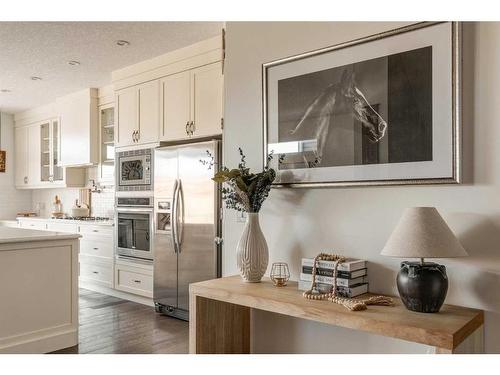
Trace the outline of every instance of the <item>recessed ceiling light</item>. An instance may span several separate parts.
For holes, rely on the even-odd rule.
[[[0,92],[3,93],[9,93],[12,91],[9,89],[0,89]]]
[[[116,44],[119,46],[126,46],[130,45],[130,42],[125,40],[119,40],[115,42],[117,43]]]
[[[31,80],[35,81],[39,81],[43,79],[42,78],[37,76],[33,76],[32,75]]]
[[[72,61],[68,61],[68,64],[74,66],[79,66],[80,64],[80,62],[75,60],[70,60]]]

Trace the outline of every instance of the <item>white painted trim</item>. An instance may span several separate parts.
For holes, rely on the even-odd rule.
[[[52,118],[57,117],[57,110],[55,100],[54,102],[41,106],[29,109],[25,111],[14,114],[15,127],[30,125],[38,122],[45,121]]]
[[[136,64],[119,69],[112,72],[112,80],[113,82],[125,79],[142,72],[148,71],[183,60],[214,50],[221,49],[222,47],[222,38],[220,35],[215,37],[205,40],[199,42],[167,53],[147,60],[142,61]]]
[[[115,98],[114,86],[112,84],[99,88],[98,89],[98,106],[109,106],[114,104]]]
[[[59,116],[57,105],[58,100],[69,97],[81,95],[86,92],[88,92],[90,98],[98,98],[98,89],[92,88],[86,88],[86,89],[75,92],[62,97],[57,98],[54,102],[50,103],[40,106],[28,109],[28,110],[14,114],[15,127],[30,125],[39,122],[45,121],[52,118]],[[112,88],[112,85],[109,86]]]
[[[78,344],[78,328],[71,328],[67,329],[63,326],[40,332],[31,333],[17,337],[11,342],[4,346],[0,346],[0,353],[3,354],[34,354],[47,353],[74,346]]]
[[[222,38],[220,35],[200,42],[165,54],[112,72],[112,80],[115,91],[128,87],[160,78],[186,70],[198,67],[222,60]]]

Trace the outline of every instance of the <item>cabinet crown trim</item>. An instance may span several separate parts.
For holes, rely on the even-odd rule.
[[[221,34],[211,38],[164,54],[112,72],[112,80],[115,90],[119,90],[124,88],[160,78],[176,73],[222,60],[223,47]]]

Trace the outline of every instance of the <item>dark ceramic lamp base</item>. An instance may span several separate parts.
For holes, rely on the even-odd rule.
[[[401,268],[397,276],[397,286],[402,301],[407,308],[412,311],[427,313],[434,313],[439,311],[444,302],[447,293],[448,285],[448,280],[445,266],[429,262],[410,262],[406,261],[401,263]]]

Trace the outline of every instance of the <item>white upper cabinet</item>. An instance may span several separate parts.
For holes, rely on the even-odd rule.
[[[54,118],[25,126],[20,126],[15,128],[15,161],[16,165],[15,176],[15,187],[22,189],[30,189],[64,187],[81,187],[85,186],[85,170],[81,168],[65,168],[58,165],[60,152],[60,141],[59,118]]]
[[[222,66],[220,62],[212,64],[196,69],[192,70],[192,111],[193,111],[191,128],[192,136],[202,137],[211,135],[222,134],[222,129],[221,122],[223,115],[223,85]]]
[[[41,165],[42,163],[40,155],[41,153],[41,127],[46,124],[50,124],[50,120],[44,123],[32,125],[28,127],[28,152],[26,156],[28,163],[28,187],[40,186],[42,185],[41,176]]]
[[[161,140],[170,141],[196,137],[205,137],[222,133],[221,122],[222,117],[223,87],[222,64],[218,62],[198,68],[175,74],[162,79],[162,101],[163,107]]]
[[[28,127],[20,127],[15,129],[15,145],[14,143],[15,151],[15,186],[20,187],[27,186],[29,181],[28,180],[28,157],[27,157],[29,148],[28,143]]]
[[[138,86],[139,112],[138,142],[136,143],[147,143],[158,142],[159,138],[160,99],[160,85],[159,80],[148,82]]]
[[[155,80],[121,90],[117,92],[116,97],[117,127],[116,146],[119,147],[158,142],[159,138],[160,93],[159,86],[159,80]]]
[[[163,108],[162,115],[161,140],[167,140],[182,139],[188,137],[188,129],[191,118],[191,71],[183,72],[171,75],[161,80],[162,98],[162,102]]]
[[[132,145],[136,143],[136,134],[138,126],[138,112],[139,108],[138,103],[138,91],[135,86],[116,92],[115,105],[115,119],[117,122],[117,127],[115,131],[115,143],[117,147]]]
[[[223,103],[223,65],[224,49],[223,34],[194,44],[112,72],[112,79],[115,95],[117,127],[115,133],[116,147],[158,144],[161,141],[167,142],[188,140],[192,138],[197,139],[220,135],[222,131]]]
[[[97,101],[97,89],[88,89],[63,97],[57,99],[56,104],[57,111],[60,116],[60,166],[85,166],[97,164],[99,161],[99,131]]]

